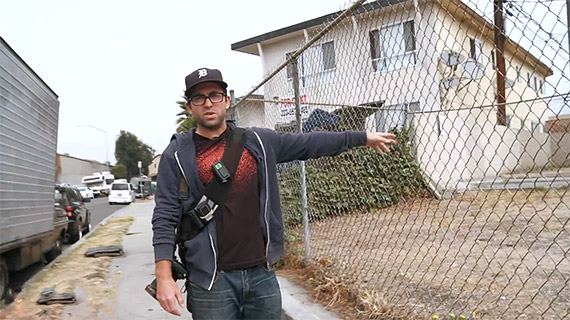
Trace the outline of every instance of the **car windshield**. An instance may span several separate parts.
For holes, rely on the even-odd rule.
[[[128,190],[128,184],[113,184],[112,186],[112,190]]]

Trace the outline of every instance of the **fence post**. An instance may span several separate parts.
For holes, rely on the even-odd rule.
[[[306,182],[306,178],[305,161],[300,161],[300,172],[301,194],[301,210],[303,218],[304,236],[305,258],[306,263],[310,260],[309,231],[309,226],[307,206]],[[298,59],[294,58],[291,62],[292,63],[293,85],[295,100],[295,111],[297,127],[299,133],[303,132],[302,126],[302,122],[300,106],[300,98],[298,64]]]

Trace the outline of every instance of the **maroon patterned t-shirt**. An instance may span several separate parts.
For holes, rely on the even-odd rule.
[[[236,172],[231,181],[232,185],[224,203],[216,210],[215,214],[218,250],[218,257],[217,264],[219,270],[230,270],[255,266],[265,262],[265,247],[262,233],[260,215],[260,199],[256,160],[245,147]],[[194,133],[193,138],[195,143],[199,176],[202,183],[207,184],[213,177],[212,165],[221,159],[225,149],[228,129],[219,137],[211,140]]]

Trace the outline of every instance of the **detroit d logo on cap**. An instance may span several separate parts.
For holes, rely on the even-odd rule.
[[[205,69],[202,69],[198,70],[198,77],[199,79],[205,76],[207,76],[207,70]]]

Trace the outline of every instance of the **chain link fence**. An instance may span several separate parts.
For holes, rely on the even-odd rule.
[[[325,271],[330,283],[356,291],[358,310],[370,318],[450,318],[451,314],[488,319],[570,319],[570,165],[569,66],[567,2],[555,0],[464,1],[460,0],[382,0],[373,2],[357,1],[344,10],[233,44],[231,49],[259,55],[266,78],[246,95],[235,100],[230,115],[241,126],[262,126],[285,132],[338,131],[349,130],[390,131],[397,134],[399,143],[391,154],[381,155],[365,148],[357,148],[339,156],[279,165],[280,187],[289,253]]]

